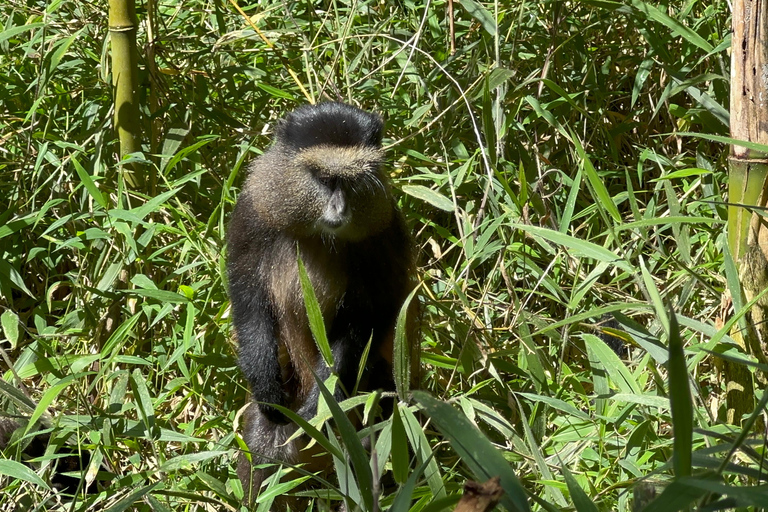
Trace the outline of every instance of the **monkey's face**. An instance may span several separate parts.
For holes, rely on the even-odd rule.
[[[388,182],[380,168],[382,157],[381,151],[370,147],[358,146],[353,147],[345,146],[320,145],[301,150],[295,157],[295,170],[304,186],[299,188],[303,196],[300,201],[306,208],[301,216],[304,220],[304,226],[313,234],[329,235],[339,239],[357,241],[377,233],[389,225],[393,212],[393,204]]]

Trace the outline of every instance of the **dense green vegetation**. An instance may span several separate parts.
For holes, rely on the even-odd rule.
[[[106,1],[6,0],[0,6],[0,250],[0,317],[2,321],[0,403],[3,414],[40,421],[56,445],[68,444],[93,454],[85,480],[98,482],[95,493],[65,500],[46,488],[58,458],[50,450],[29,468],[18,463],[29,436],[6,449],[0,462],[0,509],[188,511],[239,510],[242,491],[233,469],[241,443],[234,433],[247,392],[236,365],[224,274],[226,225],[248,162],[268,146],[272,127],[281,114],[310,100],[343,100],[381,113],[387,118],[387,156],[404,211],[418,242],[423,311],[423,393],[377,425],[378,466],[389,475],[379,498],[384,509],[434,511],[453,508],[465,481],[502,474],[510,511],[527,500],[532,510],[631,511],[633,489],[647,495],[669,486],[654,511],[768,506],[762,481],[764,440],[748,435],[752,428],[726,426],[722,359],[741,360],[758,378],[764,368],[739,351],[727,335],[735,320],[725,287],[738,279],[725,250],[725,147],[687,132],[728,135],[729,3],[677,2],[658,6],[637,1],[454,2],[455,54],[446,2],[262,2],[241,6],[261,34],[225,1],[149,2],[138,7],[144,151],[120,163],[114,130]],[[372,509],[372,489],[352,484],[345,490],[363,509]],[[355,438],[321,430],[355,457],[361,454]],[[371,474],[341,459],[336,466],[364,484]],[[143,187],[130,187],[124,179],[127,163],[143,171]],[[294,472],[272,487],[275,494],[293,489]]]

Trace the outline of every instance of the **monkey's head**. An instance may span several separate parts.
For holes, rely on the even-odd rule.
[[[387,177],[381,168],[383,157],[381,146],[383,123],[379,116],[342,103],[322,103],[317,105],[302,107],[287,116],[276,128],[274,146],[254,163],[246,189],[261,221],[276,229],[298,236],[319,235],[341,240],[358,241],[382,231],[391,223],[395,207]]]

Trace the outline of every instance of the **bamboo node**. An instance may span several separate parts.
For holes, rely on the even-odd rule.
[[[730,162],[748,164],[768,165],[768,157],[764,158],[759,158],[751,157],[746,154],[734,155],[732,154],[727,157]]]
[[[110,25],[109,27],[109,31],[112,32],[126,32],[135,31],[136,29],[137,28],[133,25],[124,25],[116,26]]]

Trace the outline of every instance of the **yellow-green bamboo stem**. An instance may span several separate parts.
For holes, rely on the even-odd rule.
[[[115,113],[114,114],[114,125],[117,132],[120,145],[120,154],[121,158],[130,153],[140,151],[140,125],[138,95],[138,61],[136,45],[136,36],[138,24],[135,12],[134,0],[109,0],[109,28],[111,47]],[[133,166],[125,172],[125,179],[130,187],[140,187],[140,175]]]

